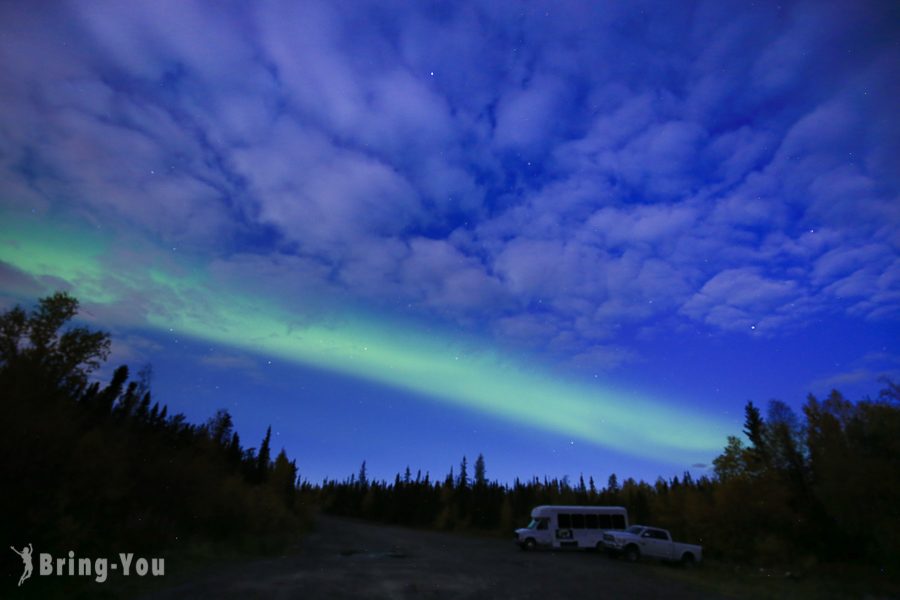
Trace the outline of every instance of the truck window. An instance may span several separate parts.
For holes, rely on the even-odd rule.
[[[557,517],[558,519],[558,528],[563,529],[567,529],[572,527],[571,518],[570,514],[559,513]]]
[[[591,529],[599,529],[599,522],[598,515],[594,514],[585,515],[585,524],[586,528]]]

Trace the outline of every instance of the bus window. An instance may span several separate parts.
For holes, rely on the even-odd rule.
[[[573,514],[571,516],[572,524],[572,528],[583,529],[585,528],[585,516],[582,514]]]
[[[598,515],[594,514],[586,514],[585,517],[585,524],[586,528],[591,529],[599,529],[599,522]]]
[[[625,519],[624,515],[618,514],[612,516],[612,529],[625,529]]]
[[[558,528],[563,529],[567,529],[572,527],[571,520],[571,515],[561,513],[557,515],[558,523]]]
[[[612,518],[611,520],[611,515],[607,514],[598,515],[599,527],[601,529],[613,529]]]

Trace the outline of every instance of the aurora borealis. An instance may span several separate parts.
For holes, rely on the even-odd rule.
[[[214,283],[193,269],[174,275],[152,267],[107,278],[110,241],[95,233],[55,227],[43,220],[42,229],[19,235],[3,230],[3,261],[36,278],[52,278],[69,284],[74,294],[90,305],[114,304],[137,294],[156,299],[155,306],[146,313],[144,326],[160,331],[176,331],[198,339],[379,382],[506,419],[611,448],[626,449],[645,457],[674,452],[684,453],[682,460],[696,459],[717,446],[727,429],[710,418],[687,424],[675,434],[664,425],[678,420],[678,413],[662,404],[594,385],[566,382],[562,376],[554,377],[475,342],[449,336],[426,336],[401,323],[390,323],[351,312],[330,323],[297,323],[289,311],[266,299],[220,282]],[[141,254],[153,264],[168,262],[154,259],[152,249],[146,248]],[[552,398],[553,410],[547,411],[547,398]],[[63,239],[64,249],[56,246]]]
[[[345,476],[366,459],[374,475],[387,477],[407,465],[439,473],[465,455],[485,452],[493,477],[627,474],[647,478],[706,470],[728,435],[740,433],[743,403],[779,398],[796,407],[805,395],[839,387],[852,396],[874,392],[879,376],[899,377],[900,185],[896,163],[900,142],[891,100],[897,96],[896,7],[880,2],[771,4],[727,10],[716,3],[468,3],[425,7],[305,2],[215,6],[202,2],[87,5],[61,2],[44,12],[7,4],[0,11],[0,300],[5,308],[62,288],[80,298],[86,322],[113,332],[115,361],[153,365],[159,399],[199,420],[228,407],[245,437],[255,439],[269,423],[309,477]]]

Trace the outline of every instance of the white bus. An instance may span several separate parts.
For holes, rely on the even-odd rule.
[[[627,510],[623,507],[607,506],[537,506],[531,513],[532,521],[527,527],[516,530],[516,542],[523,550],[531,550],[538,547],[559,548],[578,548],[603,549],[603,532],[613,530],[625,530],[628,526]]]

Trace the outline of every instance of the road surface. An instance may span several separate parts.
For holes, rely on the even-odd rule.
[[[320,517],[314,531],[304,537],[297,551],[287,556],[260,560],[205,574],[187,583],[155,592],[146,598],[154,600],[181,598],[292,598],[337,600],[355,598],[379,599],[486,600],[503,599],[568,600],[578,598],[712,598],[716,597],[668,577],[659,569],[647,564],[631,564],[593,552],[553,551],[522,552],[510,541],[480,538],[455,534],[421,531],[330,517]]]

